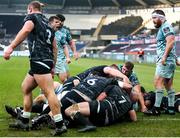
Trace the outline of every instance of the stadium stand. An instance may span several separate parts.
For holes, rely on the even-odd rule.
[[[47,13],[47,17],[48,17],[57,13],[63,13],[66,18],[65,25],[73,31],[71,32],[75,32],[73,38],[77,39],[76,44],[78,50],[82,50],[86,45],[91,51],[93,47],[99,49],[101,53],[110,51],[119,53],[126,52],[132,53],[138,51],[139,48],[143,48],[145,50],[145,54],[149,53],[154,55],[153,46],[154,43],[146,43],[151,40],[145,39],[144,41],[145,43],[138,43],[138,41],[143,41],[140,39],[149,36],[144,33],[147,29],[141,28],[145,30],[139,30],[133,37],[135,43],[127,44],[114,44],[110,43],[110,40],[115,40],[119,37],[127,36],[151,18],[151,14],[154,9],[159,7],[163,9],[167,16],[167,20],[175,26],[176,33],[180,33],[179,29],[180,27],[179,23],[180,19],[179,13],[180,11],[178,7],[179,0],[170,0],[166,1],[158,0],[143,0],[143,2],[140,0],[82,0],[39,0],[46,5],[43,9],[43,13]],[[8,41],[4,43],[4,39],[1,39],[0,42],[7,45],[10,40],[11,39],[6,36],[15,34],[22,24],[22,22],[26,12],[26,5],[32,0],[0,0],[0,23],[3,19],[3,29],[2,26],[0,32],[6,32],[5,36]],[[152,30],[153,26],[152,21],[144,26],[148,29],[151,35],[156,33],[156,30]],[[97,30],[99,23],[104,15],[106,18],[101,29]],[[108,46],[102,50],[98,46]],[[180,52],[178,47],[177,49],[178,56]],[[104,42],[98,45],[99,41],[103,41]],[[78,40],[86,40],[84,42]],[[180,45],[178,41],[176,45]],[[81,36],[86,36],[85,39]],[[13,21],[13,25],[11,24]],[[137,39],[135,42],[135,38]],[[155,36],[152,37],[155,38]]]
[[[63,6],[68,7],[81,7],[79,6],[84,7],[89,7],[89,2],[85,0],[78,0],[78,2],[75,0],[66,0],[65,5]]]
[[[108,25],[103,26],[101,31],[100,34],[101,35],[107,34],[112,35],[117,35],[126,36],[128,35],[142,24],[143,20],[140,16],[128,16],[126,17],[111,23]]]

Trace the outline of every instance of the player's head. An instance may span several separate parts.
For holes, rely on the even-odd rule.
[[[134,65],[132,62],[128,61],[126,62],[125,62],[121,70],[122,73],[127,76],[131,75],[132,71],[133,71]]]
[[[155,102],[155,92],[154,94],[151,90],[150,92],[148,92],[143,95],[144,99],[144,103],[147,108],[150,109],[152,108]]]
[[[61,27],[64,25],[65,17],[64,15],[60,14],[56,14],[56,16],[60,19],[61,23]]]
[[[152,17],[154,25],[156,28],[159,28],[166,19],[165,17],[165,13],[161,10],[154,10],[152,13]]]
[[[58,17],[56,16],[51,16],[49,19],[49,23],[54,30],[58,30],[58,29],[60,26],[60,21]]]
[[[43,4],[38,1],[33,1],[29,3],[27,9],[27,13],[30,14],[36,11],[37,13],[37,11],[40,12],[43,5],[44,7],[44,4]]]

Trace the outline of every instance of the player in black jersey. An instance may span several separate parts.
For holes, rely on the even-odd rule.
[[[11,54],[16,47],[27,37],[28,45],[30,53],[30,71],[26,76],[22,84],[22,89],[24,96],[24,110],[21,116],[20,116],[15,124],[10,125],[10,127],[29,130],[29,121],[32,103],[32,90],[38,86],[43,90],[45,95],[47,98],[56,124],[56,128],[52,135],[59,135],[64,132],[67,131],[65,126],[63,125],[63,121],[62,116],[60,112],[60,105],[56,96],[54,92],[52,74],[51,76],[51,71],[56,61],[57,51],[56,46],[56,42],[54,38],[54,33],[53,29],[49,26],[48,20],[41,12],[41,8],[42,4],[37,1],[32,1],[28,6],[27,10],[28,14],[24,20],[24,24],[22,28],[19,32],[16,37],[4,52],[4,57],[7,61],[9,59]]]
[[[119,71],[108,66],[104,65],[105,66],[101,66],[93,67],[81,73],[76,76],[69,78],[63,85],[63,92],[67,92],[67,94],[61,99],[62,107],[62,112],[68,107],[72,105],[74,103],[78,103],[78,102],[94,100],[104,89],[104,88],[110,84],[114,83],[118,83],[115,78],[107,78],[111,76],[116,76],[119,78],[123,78],[123,80],[125,80],[121,74]],[[36,123],[39,127],[39,122],[42,122],[41,119],[44,120],[44,118],[43,114],[47,114],[50,112],[50,108],[48,107],[40,114],[43,116],[36,119]],[[131,85],[128,83],[126,83],[125,88],[129,88],[125,90],[131,89]]]
[[[78,131],[82,132],[94,130],[95,130],[96,127],[93,124],[102,126],[107,125],[113,124],[114,123],[121,119],[128,112],[132,121],[136,121],[137,120],[135,111],[132,108],[132,102],[130,99],[129,95],[123,89],[116,85],[108,85],[104,90],[105,94],[106,92],[106,97],[100,100],[94,100],[87,102],[83,102],[75,104],[74,104],[66,109],[65,111],[66,115],[70,117],[79,124],[83,125],[83,128]],[[89,118],[89,120],[86,118],[85,117],[85,116]],[[132,93],[130,94],[134,94],[136,93]]]
[[[81,82],[88,77],[93,75],[105,77],[115,77],[121,79],[123,79],[124,82],[128,84],[129,83],[129,79],[123,74],[119,71],[113,67],[114,65],[109,66],[105,65],[99,65],[101,66],[96,66],[88,69],[81,73],[75,76],[68,78],[63,85],[63,90],[61,91],[72,92],[71,90]],[[47,110],[44,111],[40,114],[46,114],[50,112],[50,108],[48,107],[47,106]]]

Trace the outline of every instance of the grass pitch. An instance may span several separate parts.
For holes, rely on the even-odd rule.
[[[25,132],[21,131],[13,130],[8,128],[8,124],[14,120],[6,113],[4,109],[4,105],[7,104],[13,106],[22,105],[22,100],[21,83],[29,68],[29,62],[27,57],[11,57],[12,60],[6,61],[0,56],[0,137],[10,137],[14,136],[19,137],[47,137],[51,136],[50,133],[51,130],[48,128],[42,128],[42,130]],[[161,117],[149,117],[145,116],[141,113],[138,113],[138,121],[134,123],[125,122],[112,125],[113,126],[101,127],[94,132],[80,133],[76,132],[77,128],[69,129],[67,133],[66,133],[61,136],[70,137],[128,137],[154,137],[158,136],[165,137],[173,137],[180,136],[180,113],[178,113],[174,116],[164,115],[159,116]],[[134,69],[142,85],[149,91],[154,90],[153,85],[153,79],[155,68],[155,64],[140,64],[136,63]],[[98,65],[109,65],[113,63],[123,63],[119,61],[102,60],[90,59],[79,59],[78,61],[74,61],[70,65],[70,71],[72,76],[90,67]],[[176,91],[180,91],[180,86],[179,88],[180,80],[180,67],[177,67],[174,79],[174,88]],[[39,94],[38,89],[36,89],[33,93],[34,97]]]

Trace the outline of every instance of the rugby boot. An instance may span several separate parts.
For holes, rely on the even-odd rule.
[[[19,129],[27,131],[29,131],[29,119],[25,118],[24,118],[20,116],[14,123],[9,124],[9,128]],[[23,121],[24,120],[26,121]]]
[[[13,118],[17,118],[18,116],[19,114],[20,116],[21,110],[19,107],[13,108],[7,105],[5,105],[6,112],[12,116]]]
[[[47,114],[43,114],[45,115],[41,115],[32,119],[31,123],[32,121],[32,124],[31,129],[35,130],[40,129],[43,124],[48,124],[49,121],[50,123],[51,117]]]
[[[81,132],[92,131],[96,130],[96,126],[92,125],[88,125],[78,130],[78,132]]]
[[[144,112],[145,115],[154,116],[158,116],[162,113],[160,111],[160,107],[155,107],[155,105],[152,109],[145,111]]]
[[[64,133],[67,132],[67,128],[64,123],[63,123],[61,127],[59,128],[60,127],[56,127],[54,131],[53,131],[50,133],[54,136],[59,136]]]
[[[96,130],[96,126],[95,126],[85,117],[79,112],[78,112],[74,115],[73,120],[75,121],[81,125],[82,125],[82,128],[77,131],[80,132],[92,131]]]
[[[167,107],[169,108],[165,109],[163,113],[164,113],[164,114],[175,115],[175,108],[173,107]]]

